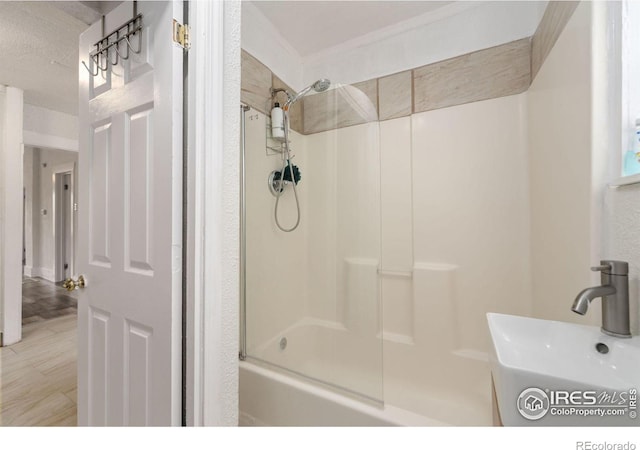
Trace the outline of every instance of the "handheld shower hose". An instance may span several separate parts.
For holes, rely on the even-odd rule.
[[[291,161],[291,157],[289,143],[289,110],[292,105],[306,95],[312,90],[319,93],[327,90],[331,84],[329,79],[321,79],[292,96],[286,90],[287,100],[284,106],[284,114],[283,118],[284,132],[284,151],[287,155],[283,155],[283,164],[280,172],[279,189],[277,190],[276,201],[274,211],[274,217],[277,227],[284,232],[289,232],[293,231],[299,226],[301,219],[300,204],[296,186],[296,182],[293,176],[294,170]],[[284,175],[287,164],[292,175],[292,183],[296,206],[297,217],[294,225],[290,228],[285,228],[280,224],[278,216],[278,209],[281,195],[284,191]],[[272,94],[277,91],[272,91]]]
[[[280,230],[284,232],[290,232],[295,230],[299,226],[301,218],[300,206],[295,179],[292,183],[296,206],[297,216],[295,224],[290,228],[285,228],[280,224],[278,216],[278,210],[280,198],[284,190],[283,188],[284,184],[284,175],[287,164],[292,175],[293,173],[293,168],[291,164],[291,159],[289,143],[289,125],[288,106],[284,112],[284,149],[286,153],[286,157],[283,157],[283,164],[280,173],[280,188],[277,192],[274,214],[275,223]]]

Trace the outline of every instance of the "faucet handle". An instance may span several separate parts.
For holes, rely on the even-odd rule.
[[[591,271],[600,271],[606,274],[613,275],[628,275],[628,263],[623,261],[609,260],[600,260],[600,266],[591,267]]]

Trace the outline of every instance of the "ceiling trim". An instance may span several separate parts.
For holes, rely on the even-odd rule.
[[[424,13],[411,19],[396,23],[349,40],[339,44],[306,56],[302,58],[304,64],[311,63],[324,59],[334,54],[340,53],[368,45],[431,23],[446,19],[486,3],[488,2],[483,0],[481,1],[462,1],[449,4],[435,10]]]

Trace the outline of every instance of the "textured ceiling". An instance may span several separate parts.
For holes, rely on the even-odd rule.
[[[77,114],[78,92],[78,39],[80,34],[103,13],[115,7],[120,2],[64,2],[34,1],[30,2],[10,1],[0,1],[0,83],[23,89],[26,103],[72,114]]]
[[[282,1],[256,1],[252,2],[267,18],[300,55],[304,57],[359,37],[388,26],[394,25],[421,15],[432,12],[454,2],[447,1],[293,1],[286,0]]]

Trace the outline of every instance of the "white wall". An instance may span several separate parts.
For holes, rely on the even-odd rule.
[[[240,122],[239,118],[241,61],[241,6],[238,0],[230,0],[223,2],[193,2],[190,8],[191,22],[200,33],[191,50],[199,61],[194,64],[196,76],[191,91],[204,101],[195,103],[196,116],[216,125],[207,128],[194,144],[201,159],[197,162],[205,167],[204,171],[193,171],[209,178],[203,181],[196,179],[196,201],[207,202],[203,217],[196,211],[195,226],[202,226],[197,235],[204,238],[203,261],[195,260],[196,268],[203,269],[195,277],[203,277],[200,308],[196,313],[197,318],[204,317],[204,332],[196,337],[195,350],[204,349],[204,379],[198,379],[202,387],[203,407],[195,421],[204,425],[232,426],[238,424],[238,386],[239,262],[239,200]],[[199,247],[203,241],[196,241]]]
[[[605,11],[600,10],[594,4],[594,20],[611,28],[593,37],[599,39],[601,50],[595,63],[606,70],[599,81],[594,87],[600,107],[594,106],[594,111],[608,116],[593,122],[607,125],[594,127],[594,133],[610,134],[593,143],[600,144],[606,155],[605,162],[601,165],[607,168],[608,181],[616,179],[621,175],[621,155],[631,147],[635,119],[640,118],[640,90],[637,83],[637,76],[640,72],[640,64],[637,54],[640,31],[636,25],[640,19],[640,5],[635,2],[623,2],[622,4],[608,3]],[[640,235],[638,225],[640,221],[640,184],[633,184],[619,187],[605,187],[602,197],[604,208],[603,232],[604,242],[602,254],[610,258],[629,262],[630,323],[632,335],[640,335]],[[622,57],[614,51],[618,46],[622,49]],[[610,62],[617,55],[619,59]],[[622,38],[622,43],[615,40]]]
[[[241,42],[242,48],[263,63],[285,83],[297,91],[303,88],[303,70],[302,59],[296,51],[282,36],[275,27],[259,10],[252,2],[242,1],[242,19]]]
[[[605,248],[606,253],[612,258],[629,262],[629,288],[631,324],[631,333],[637,336],[640,332],[640,230],[638,226],[640,219],[640,185],[636,184],[617,188],[607,188],[605,198],[606,207],[605,214],[605,226],[607,237],[607,242]],[[600,305],[594,305],[598,310]]]
[[[370,34],[319,53],[304,58],[304,84],[308,84],[320,78],[327,78],[339,83],[348,84],[388,75],[497,45],[531,36],[535,31],[544,11],[547,2],[482,2],[470,8],[468,6],[460,12],[431,23],[421,24],[402,23]],[[455,4],[448,7],[456,8]]]
[[[598,263],[593,256],[599,254],[600,242],[599,227],[593,225],[601,220],[594,217],[592,201],[598,190],[597,181],[592,178],[593,161],[591,131],[592,127],[591,92],[592,87],[591,68],[592,41],[591,36],[591,2],[581,2],[539,71],[528,92],[528,99],[531,195],[531,243],[534,316],[541,318],[595,324],[599,323],[600,306],[592,307],[585,318],[574,313],[570,309],[577,292],[599,282],[599,276],[590,272],[589,267]]]
[[[33,148],[24,146],[23,169],[23,184],[25,196],[24,205],[25,210],[24,215],[25,262],[24,273],[27,276],[32,276],[32,271],[34,259],[34,240],[40,231],[35,229],[33,217],[37,215],[37,201],[35,201],[36,193],[39,198],[39,180],[34,172],[40,163],[33,160],[36,156],[39,162],[39,155]]]
[[[531,36],[535,31],[546,7],[547,1],[501,1],[451,4],[440,10],[385,28],[306,57],[302,58],[258,9],[250,2],[242,2],[242,48],[267,66],[293,89],[298,90],[320,78],[329,78],[335,83],[350,84],[399,72],[478,50]],[[288,7],[285,1],[282,8]]]
[[[25,152],[24,163],[24,185],[26,192],[25,236],[26,254],[25,276],[40,276],[53,282],[55,277],[53,230],[53,199],[52,165],[70,162],[77,162],[77,155],[71,152],[78,152],[78,117],[41,107],[24,104],[23,120]],[[47,163],[48,168],[43,170],[41,163]],[[42,215],[42,209],[47,209],[48,215]]]
[[[36,106],[24,104],[24,139],[25,145],[35,147],[56,149],[70,151],[78,151],[78,120],[76,116]]]
[[[22,185],[22,155],[23,151],[22,126],[23,91],[19,89],[0,85],[0,330],[3,334],[4,345],[9,345],[21,340],[21,310],[22,300],[21,296],[22,246],[22,210],[23,206]]]
[[[621,24],[620,28],[622,29],[620,46],[621,53],[620,62],[622,69],[620,76],[621,82],[621,96],[623,100],[621,110],[621,122],[622,140],[617,144],[622,146],[618,154],[623,156],[626,151],[634,148],[635,122],[640,116],[640,88],[637,80],[640,73],[640,60],[637,55],[640,48],[640,29],[637,25],[640,19],[640,3],[633,1],[623,1],[619,5],[620,10],[616,12],[622,17],[609,20],[614,24]],[[616,177],[622,174],[620,158],[616,158],[612,165],[617,169]],[[610,51],[612,47],[608,46]]]
[[[27,244],[31,241],[31,251],[27,248],[27,256],[31,252],[32,258],[27,257],[27,264],[25,268],[25,275],[41,277],[50,281],[60,281],[55,278],[54,191],[55,186],[54,179],[54,171],[57,166],[70,163],[76,165],[78,153],[69,151],[42,149],[26,147],[25,155],[31,159],[31,164],[25,163],[25,186],[27,194],[27,202],[30,212],[31,221],[26,224],[27,238]],[[31,183],[29,183],[27,171],[30,164],[31,166]],[[74,193],[74,198],[77,198],[77,193]]]

